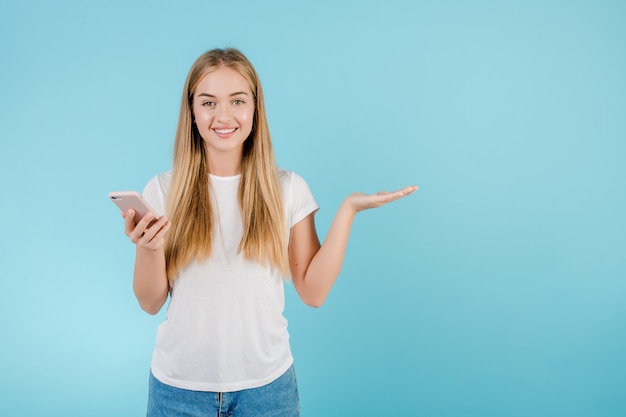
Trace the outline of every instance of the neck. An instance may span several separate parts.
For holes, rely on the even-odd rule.
[[[241,154],[234,154],[232,155],[223,155],[215,156],[207,155],[208,163],[209,173],[216,176],[232,176],[240,174],[242,166],[241,161],[242,157]]]

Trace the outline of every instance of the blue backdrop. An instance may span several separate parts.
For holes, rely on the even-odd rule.
[[[156,328],[165,313],[152,317],[139,309],[131,288],[134,248],[123,234],[123,223],[106,193],[118,189],[141,189],[153,174],[169,169],[181,91],[188,68],[199,54],[212,47],[237,46],[253,61],[262,79],[278,162],[305,177],[321,207],[316,219],[323,238],[340,201],[352,191],[375,192],[417,183],[421,191],[392,205],[364,213],[357,219],[342,273],[325,306],[316,310],[304,306],[287,283],[287,309],[304,416],[568,416],[612,417],[626,415],[626,3],[619,1],[241,1],[139,1],[57,2],[8,0],[0,3],[0,83],[1,279],[0,416],[139,416],[145,413],[148,373]]]

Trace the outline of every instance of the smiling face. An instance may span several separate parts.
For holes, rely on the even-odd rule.
[[[204,140],[209,160],[209,170],[216,175],[233,175],[239,172],[242,157],[244,141],[248,138],[252,130],[255,109],[254,98],[247,80],[237,71],[228,67],[221,67],[204,76],[198,84],[193,95],[192,109],[194,118],[194,122],[201,136]]]

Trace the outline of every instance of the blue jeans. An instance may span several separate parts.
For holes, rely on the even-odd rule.
[[[164,384],[158,380],[150,372],[148,408],[146,417],[291,417],[300,417],[299,400],[296,377],[293,365],[285,373],[276,380],[262,387],[233,392],[222,393],[186,390]]]

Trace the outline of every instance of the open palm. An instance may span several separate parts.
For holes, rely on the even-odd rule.
[[[355,212],[357,212],[368,209],[379,207],[409,195],[416,191],[419,187],[415,186],[407,186],[405,188],[391,192],[382,191],[374,194],[356,193],[349,195],[346,201]]]

